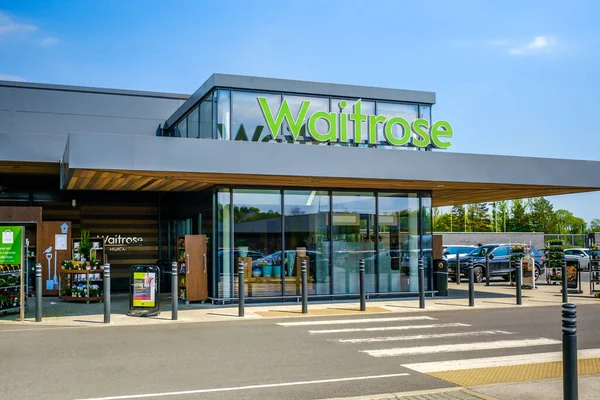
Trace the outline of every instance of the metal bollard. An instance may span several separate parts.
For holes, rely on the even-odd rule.
[[[563,304],[568,302],[567,273],[567,263],[566,258],[564,258],[563,257],[561,270],[562,276],[561,275],[562,280],[562,300]]]
[[[306,260],[302,260],[301,265],[301,279],[302,301],[302,313],[307,315],[308,311],[308,306],[307,301],[308,303],[307,282],[307,265]]]
[[[36,322],[42,322],[42,267],[41,263],[37,263],[35,268],[36,284]]]
[[[171,320],[177,320],[178,318],[178,262],[172,262],[171,267],[171,276],[172,306],[172,315]]]
[[[110,323],[111,305],[111,283],[110,264],[106,263],[104,266],[104,323]]]
[[[419,256],[418,263],[418,279],[419,301],[419,308],[425,309],[425,299],[424,286],[425,282],[424,271],[424,265],[423,258]]]
[[[461,276],[460,265],[460,260],[459,255],[457,252],[456,259],[456,279],[457,285],[460,285]]]
[[[489,254],[486,254],[486,275],[486,286],[490,286],[490,274],[489,276],[490,269],[490,265]]]
[[[364,260],[361,259],[359,262],[359,281],[360,289],[359,287],[360,293],[360,311],[366,311],[366,303],[365,282],[365,269]]]
[[[577,351],[576,311],[576,305],[571,303],[562,304],[562,338],[563,360],[563,398],[566,400],[578,400],[578,374]]]
[[[520,259],[517,259],[516,262],[516,304],[521,306],[522,302],[522,283],[521,264]]]
[[[245,297],[244,266],[244,262],[240,260],[238,267],[238,295],[239,299],[238,304],[238,317],[244,317]]]
[[[474,292],[474,273],[473,262],[470,258],[467,262],[469,275],[469,305],[470,307],[474,307],[475,303]]]

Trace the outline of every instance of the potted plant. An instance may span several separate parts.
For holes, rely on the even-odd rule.
[[[267,261],[263,261],[261,264],[262,270],[262,276],[267,277],[271,277],[273,268]]]
[[[271,264],[273,268],[273,276],[278,277],[282,276],[281,275],[281,258],[279,257],[274,257]]]
[[[89,231],[85,230],[81,230],[81,240],[79,246],[79,253],[81,257],[81,259],[89,260],[90,258],[91,243],[89,237]]]

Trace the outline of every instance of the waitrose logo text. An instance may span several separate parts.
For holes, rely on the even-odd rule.
[[[431,127],[428,120],[420,118],[410,123],[404,118],[397,116],[367,115],[362,113],[361,106],[361,100],[356,101],[350,112],[344,112],[348,104],[343,100],[339,102],[340,113],[322,111],[318,111],[308,116],[311,101],[303,101],[297,116],[293,115],[285,97],[276,115],[272,111],[266,99],[258,96],[257,100],[273,137],[275,139],[285,119],[295,141],[298,137],[308,115],[307,130],[312,139],[319,142],[348,142],[350,138],[356,143],[363,142],[363,121],[367,125],[366,139],[369,144],[378,144],[377,131],[379,124],[383,127],[385,139],[391,146],[404,146],[411,144],[416,147],[426,147],[431,146],[445,150],[451,146],[450,140],[453,136],[453,132],[449,123],[441,120],[433,123]],[[327,132],[319,132],[316,125],[319,120],[325,121],[328,126]],[[349,121],[353,121],[355,126],[353,139],[348,137],[347,127]],[[399,138],[393,134],[395,124],[401,128],[402,134]]]

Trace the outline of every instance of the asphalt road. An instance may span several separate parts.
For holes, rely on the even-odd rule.
[[[169,399],[319,399],[449,387],[454,385],[406,368],[403,364],[561,351],[561,317],[559,307],[532,308],[400,314],[392,313],[358,316],[248,320],[213,323],[185,323],[157,326],[69,328],[21,328],[17,325],[0,325],[2,399],[37,399],[132,398],[151,398],[152,394],[176,393],[162,397]],[[596,334],[600,323],[600,304],[578,307],[579,349],[600,348],[600,335]],[[550,341],[549,344],[513,347],[508,344],[529,339]],[[422,346],[438,346],[446,344],[466,347],[454,351],[426,349]],[[315,325],[284,326],[280,323],[318,321]],[[488,343],[507,344],[496,349],[476,349]],[[413,318],[395,320],[389,318]]]

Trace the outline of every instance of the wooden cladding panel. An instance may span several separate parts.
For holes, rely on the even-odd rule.
[[[184,191],[198,191],[211,185],[204,182],[192,181],[185,179],[175,179],[168,177],[164,177],[164,174],[149,176],[132,173],[107,171],[75,170],[67,186],[68,189],[75,190],[102,190],[151,191],[169,191],[173,190]]]
[[[3,161],[0,164],[0,174],[18,174],[41,175],[58,175],[60,172],[60,163],[29,162]]]

